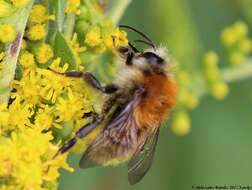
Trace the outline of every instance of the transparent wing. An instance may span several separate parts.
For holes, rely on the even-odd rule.
[[[98,165],[104,164],[111,159],[120,156],[126,152],[132,143],[137,140],[137,132],[133,130],[137,130],[136,124],[134,120],[133,114],[135,107],[138,103],[140,101],[141,95],[144,91],[137,91],[134,95],[133,99],[116,115],[104,128],[102,132],[97,136],[93,143],[89,146],[87,150],[82,157],[79,163],[79,166],[84,169]],[[100,162],[97,164],[97,160]]]
[[[133,185],[139,182],[146,174],[150,168],[152,163],[159,134],[159,128],[156,128],[147,138],[143,146],[138,149],[140,150],[137,151],[129,162],[128,165],[128,179],[130,184]]]

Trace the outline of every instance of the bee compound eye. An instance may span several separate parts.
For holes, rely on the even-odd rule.
[[[121,46],[117,48],[118,52],[122,54],[127,54],[129,52],[129,48],[127,47]]]
[[[149,63],[154,65],[157,64],[157,65],[165,63],[164,62],[164,60],[160,57],[154,53],[152,52],[144,52],[142,55],[142,57],[146,58],[146,59]]]

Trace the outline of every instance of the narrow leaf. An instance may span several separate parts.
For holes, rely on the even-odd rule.
[[[61,32],[57,32],[55,39],[54,46],[54,54],[55,58],[61,58],[62,67],[65,63],[69,64],[69,70],[75,70],[77,65],[77,61],[69,45],[64,37],[64,36]]]
[[[56,17],[57,21],[58,31],[62,32],[62,27],[64,22],[65,16],[66,0],[54,0],[54,4]]]

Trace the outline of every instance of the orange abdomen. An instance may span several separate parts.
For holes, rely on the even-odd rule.
[[[139,127],[159,127],[164,120],[168,117],[169,113],[176,103],[177,89],[176,83],[174,79],[168,76],[160,74],[146,74],[145,76],[145,80],[144,85],[146,92],[145,96],[142,99],[136,109],[134,115]]]

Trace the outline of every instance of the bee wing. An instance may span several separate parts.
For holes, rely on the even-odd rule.
[[[151,133],[147,138],[144,144],[136,152],[131,159],[128,164],[128,179],[130,184],[133,185],[139,182],[146,174],[150,168],[152,163],[159,134],[159,128],[155,128],[154,132]]]
[[[105,126],[103,131],[97,136],[93,143],[89,146],[87,150],[82,157],[79,163],[79,166],[84,169],[87,168],[107,163],[105,162],[115,157],[123,155],[125,151],[126,152],[133,142],[137,140],[136,131],[136,127],[132,127],[136,124],[133,117],[133,112],[135,107],[138,103],[144,90],[139,89],[134,95],[133,99],[127,104],[125,108],[121,110],[119,114],[114,118]],[[94,159],[101,158],[103,163],[98,164]],[[126,137],[123,140],[122,137]]]

